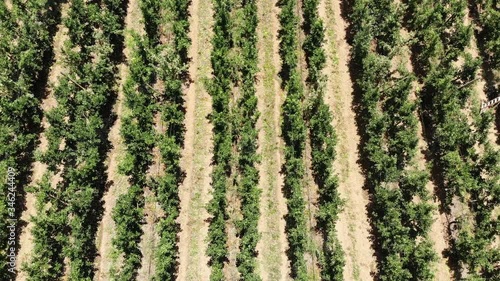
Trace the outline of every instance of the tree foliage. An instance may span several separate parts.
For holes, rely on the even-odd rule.
[[[435,169],[443,175],[441,185],[445,194],[443,205],[450,209],[454,198],[458,199],[468,206],[472,221],[463,216],[455,219],[458,226],[450,250],[451,256],[461,269],[467,269],[467,277],[460,269],[457,278],[467,278],[471,280],[491,280],[499,276],[499,269],[491,265],[499,263],[498,251],[492,246],[499,229],[493,226],[498,223],[498,217],[493,215],[493,206],[498,203],[498,192],[499,180],[497,176],[492,176],[491,172],[494,166],[498,167],[498,150],[493,149],[485,136],[492,119],[487,113],[480,117],[478,109],[474,109],[476,117],[472,123],[462,110],[473,93],[473,82],[480,62],[470,57],[465,50],[470,41],[472,26],[464,24],[463,20],[468,2],[457,0],[435,2],[425,1],[420,5],[411,6],[415,15],[409,26],[417,37],[426,40],[432,39],[434,44],[416,44],[416,55],[421,58],[415,63],[418,68],[427,70],[418,77],[423,81],[424,85],[420,93],[424,119],[434,157]],[[480,1],[486,4],[483,19],[494,19],[494,16],[488,16],[490,1]],[[486,26],[483,35],[494,41],[494,35],[489,34]],[[485,58],[494,64],[494,54]],[[458,66],[455,62],[462,58],[465,62]],[[476,146],[483,147],[484,153],[477,151]]]
[[[360,96],[359,109],[360,123],[364,131],[364,142],[362,150],[367,162],[365,166],[368,186],[373,198],[371,215],[376,237],[376,248],[379,253],[378,264],[378,277],[382,280],[433,280],[432,265],[436,257],[427,236],[430,229],[433,208],[427,201],[429,197],[425,187],[429,177],[428,172],[417,168],[414,160],[418,143],[417,132],[416,103],[409,100],[414,78],[402,65],[393,70],[392,62],[400,51],[402,42],[400,32],[404,6],[388,1],[373,2],[364,0],[355,1],[351,18],[352,26],[358,32],[354,34],[352,56],[355,64],[359,71],[355,81]]]
[[[144,200],[143,187],[148,186],[153,190],[164,213],[158,220],[158,233],[160,237],[155,254],[155,280],[174,280],[177,273],[177,260],[178,256],[177,235],[180,230],[177,220],[179,213],[179,187],[185,177],[180,165],[181,152],[184,140],[184,110],[183,88],[187,78],[186,74],[188,61],[187,52],[190,42],[188,38],[187,11],[189,1],[179,0],[151,1],[140,1],[140,6],[144,19],[146,36],[133,35],[133,42],[134,49],[130,65],[130,75],[124,86],[127,107],[131,110],[131,114],[123,121],[122,133],[127,147],[127,154],[121,166],[123,172],[129,176],[131,187],[118,203],[114,211],[115,221],[123,230],[114,241],[116,249],[125,256],[125,261],[120,271],[115,274],[118,281],[134,279],[141,264],[142,254],[138,246],[142,235],[141,224],[143,217]],[[162,174],[147,176],[152,160],[152,150],[155,146],[159,148],[163,170]],[[154,115],[160,116],[159,126],[161,131],[154,130]],[[161,42],[161,36],[174,37],[167,42]],[[160,10],[162,16],[157,16]],[[129,210],[131,205],[136,207]],[[154,86],[162,84],[159,88]]]
[[[303,108],[304,90],[297,67],[298,61],[298,34],[299,22],[298,15],[296,15],[297,1],[293,0],[280,1],[281,9],[279,17],[281,27],[279,31],[280,47],[279,52],[282,62],[281,74],[282,78],[282,87],[285,91],[286,97],[282,107],[282,130],[285,143],[285,161],[282,170],[285,177],[283,189],[287,202],[286,230],[289,247],[288,256],[291,262],[291,277],[297,280],[307,280],[307,271],[304,255],[307,243],[307,231],[305,211],[305,201],[303,197],[303,179],[305,175],[305,166],[303,158],[307,134]]]
[[[326,56],[323,48],[324,38],[324,30],[323,23],[318,14],[318,0],[307,0],[302,2],[304,23],[303,28],[306,35],[302,48],[303,47],[308,68],[307,87],[309,94],[309,102],[305,117],[311,146],[312,172],[319,189],[319,196],[317,220],[317,225],[323,236],[322,250],[319,259],[322,280],[343,280],[344,253],[337,238],[335,226],[341,209],[342,202],[337,191],[338,179],[333,173],[332,165],[335,158],[336,135],[332,123],[332,115],[328,106],[324,101],[324,84],[325,78],[322,71],[326,61]]]
[[[40,87],[44,85],[51,60],[52,39],[54,35],[54,29],[60,17],[59,12],[59,1],[12,1],[10,9],[4,1],[0,5],[0,75],[0,175],[4,182],[0,191],[0,255],[7,258],[8,240],[9,234],[7,226],[9,219],[13,219],[20,215],[20,208],[18,208],[14,218],[9,216],[7,199],[8,187],[5,183],[8,167],[13,168],[16,174],[14,182],[16,189],[15,205],[20,206],[24,199],[20,196],[24,193],[23,187],[27,185],[34,156],[33,152],[38,142],[38,133],[40,128],[41,118],[40,100],[41,96]],[[7,269],[7,259],[0,261],[0,275],[14,277]]]
[[[78,0],[74,0],[63,23],[71,36],[65,44],[63,52],[63,61],[66,73],[59,76],[58,81],[54,88],[54,96],[58,105],[47,113],[47,119],[50,125],[46,131],[46,135],[49,142],[48,149],[40,154],[40,160],[48,166],[49,170],[43,181],[34,188],[37,199],[37,208],[40,215],[33,219],[33,233],[36,252],[32,257],[32,262],[26,266],[29,280],[59,280],[64,273],[64,258],[68,258],[68,280],[92,280],[94,276],[94,262],[96,255],[95,237],[100,216],[100,201],[106,183],[105,164],[107,146],[107,121],[110,117],[108,109],[115,93],[115,85],[116,62],[112,60],[113,54],[120,43],[110,41],[111,35],[120,31],[121,25],[103,19],[114,18],[111,11],[117,10],[109,4],[86,3]],[[48,177],[59,173],[61,180],[51,186]]]

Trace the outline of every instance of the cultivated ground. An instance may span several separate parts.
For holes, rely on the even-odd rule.
[[[350,47],[346,41],[346,29],[348,25],[341,14],[341,1],[331,0],[321,0],[320,14],[326,24],[326,41],[325,48],[328,54],[325,72],[328,78],[326,100],[333,112],[334,124],[338,139],[337,144],[337,157],[333,167],[339,178],[339,191],[341,198],[345,200],[344,210],[339,216],[337,227],[338,237],[345,254],[346,265],[344,269],[344,280],[373,280],[371,273],[376,270],[376,262],[370,238],[370,226],[366,209],[369,203],[367,191],[363,189],[365,179],[361,171],[359,160],[358,147],[360,139],[355,119],[355,113],[353,109],[353,88],[348,66],[350,59]]]
[[[287,246],[284,217],[287,211],[285,198],[281,191],[283,179],[280,173],[282,162],[283,145],[280,137],[281,133],[280,127],[281,121],[280,109],[284,98],[280,85],[278,74],[281,65],[278,52],[279,47],[277,38],[279,26],[278,18],[279,10],[276,6],[276,1],[258,0],[258,15],[259,23],[257,28],[259,57],[259,68],[257,89],[258,107],[260,114],[258,125],[259,131],[259,153],[263,156],[259,167],[260,185],[262,192],[260,211],[261,215],[258,226],[262,236],[257,247],[259,254],[257,260],[261,277],[265,280],[288,280],[289,262],[285,253]]]
[[[190,30],[191,46],[189,55],[192,59],[189,69],[189,75],[193,81],[186,91],[186,127],[185,144],[182,161],[182,167],[186,173],[186,178],[180,189],[181,210],[179,219],[181,230],[179,241],[179,251],[180,251],[178,280],[206,280],[210,274],[206,252],[206,241],[208,229],[208,214],[204,207],[209,202],[211,162],[212,155],[211,126],[206,118],[211,110],[211,99],[205,88],[206,79],[211,75],[210,52],[212,14],[211,1],[192,0],[190,10],[191,17],[190,22]]]

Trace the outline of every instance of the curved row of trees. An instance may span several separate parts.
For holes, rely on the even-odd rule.
[[[434,159],[434,168],[440,176],[439,182],[444,191],[442,203],[453,219],[449,227],[451,238],[451,257],[459,267],[455,273],[457,278],[466,278],[472,280],[491,280],[499,278],[500,274],[498,249],[495,249],[494,242],[499,233],[498,226],[498,213],[495,217],[493,210],[499,204],[500,186],[498,174],[500,163],[500,152],[494,149],[488,141],[487,132],[493,118],[490,112],[480,114],[477,107],[473,108],[474,121],[470,121],[463,111],[473,93],[473,84],[480,61],[472,58],[464,51],[470,42],[472,31],[470,26],[464,24],[463,19],[466,11],[467,1],[457,0],[450,4],[446,1],[425,1],[418,5],[410,5],[410,12],[413,16],[409,24],[417,39],[414,48],[417,59],[414,63],[420,69],[426,70],[419,77],[424,85],[420,92],[424,121]],[[450,210],[461,206],[465,210],[456,217],[456,211]],[[464,63],[456,64],[461,58]]]
[[[52,42],[55,27],[60,18],[59,9],[60,1],[50,1],[40,0],[36,1],[12,1],[10,9],[5,2],[0,3],[0,72],[0,176],[3,182],[0,191],[0,253],[1,257],[7,257],[7,249],[12,248],[12,244],[8,245],[9,232],[7,226],[10,219],[17,219],[21,212],[23,187],[28,183],[32,163],[34,157],[33,153],[37,143],[41,119],[40,99],[43,95],[43,89],[52,57]],[[9,167],[13,168],[16,174],[14,184],[17,196],[13,197],[15,206],[8,199],[8,190],[5,184]],[[7,271],[7,259],[3,259],[0,263],[0,276],[14,276]]]
[[[432,221],[432,206],[427,202],[430,198],[425,187],[428,181],[428,172],[417,168],[415,161],[418,141],[417,132],[416,103],[409,100],[410,94],[413,90],[413,77],[403,65],[392,66],[401,58],[402,50],[400,30],[403,16],[401,6],[392,1],[376,1],[359,0],[354,2],[351,18],[352,30],[356,31],[353,38],[353,48],[352,55],[357,75],[355,79],[356,90],[359,96],[358,107],[359,124],[364,132],[362,148],[362,154],[366,160],[364,167],[367,178],[366,185],[372,195],[371,216],[375,239],[375,248],[378,253],[378,277],[382,280],[433,280],[433,265],[436,255],[428,238],[428,234]]]
[[[325,78],[322,72],[326,62],[326,56],[323,48],[324,38],[324,25],[318,14],[318,0],[304,0],[302,4],[303,14],[303,28],[306,36],[303,47],[308,68],[308,74],[306,86],[309,93],[309,102],[305,114],[311,146],[312,172],[319,191],[317,222],[317,228],[321,231],[323,239],[319,262],[322,280],[343,280],[344,253],[337,238],[335,226],[341,209],[342,202],[337,191],[338,179],[333,173],[333,162],[335,158],[336,135],[332,123],[332,117],[329,107],[324,100]]]
[[[63,60],[63,70],[54,89],[54,96],[58,104],[46,114],[49,126],[46,132],[48,147],[40,156],[40,161],[48,166],[48,170],[43,179],[34,189],[37,199],[37,216],[33,218],[33,228],[34,252],[30,264],[26,265],[29,280],[58,280],[64,273],[64,259],[67,258],[68,274],[69,280],[92,280],[94,276],[94,261],[96,254],[95,236],[101,211],[100,201],[107,180],[104,163],[108,147],[107,138],[110,116],[109,109],[114,98],[116,86],[115,81],[116,63],[113,59],[114,50],[122,45],[118,42],[113,42],[114,35],[120,32],[120,20],[123,14],[114,14],[120,7],[120,1],[110,1],[100,4],[75,0],[70,3],[68,14],[63,23],[68,29],[69,40],[65,42]],[[57,174],[62,179],[52,186],[50,178]]]

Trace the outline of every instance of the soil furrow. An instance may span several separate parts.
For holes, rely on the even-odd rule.
[[[210,274],[206,252],[206,241],[208,229],[208,214],[205,207],[210,198],[210,181],[212,150],[212,127],[206,118],[211,110],[211,98],[205,88],[205,84],[211,73],[210,65],[212,12],[211,1],[193,0],[190,7],[190,30],[191,46],[189,54],[191,59],[189,73],[192,82],[186,91],[186,119],[185,123],[186,129],[185,142],[181,164],[182,168],[186,171],[186,178],[180,189],[180,212],[179,221],[181,229],[179,240],[179,269],[178,280],[206,280]]]
[[[307,243],[307,248],[304,255],[307,265],[308,278],[313,281],[320,280],[320,269],[318,266],[317,251],[321,251],[322,238],[316,230],[316,220],[318,196],[319,195],[318,186],[314,180],[312,173],[311,144],[309,136],[306,140],[303,159],[306,168],[303,183],[303,197],[305,201],[306,223],[308,232]],[[303,104],[303,108],[305,111],[310,98],[310,88],[308,87],[307,78],[309,74],[309,70],[307,66],[306,55],[303,49],[304,42],[307,35],[302,27],[298,32],[298,46],[299,72],[301,76],[301,80],[304,86],[304,94],[305,98]],[[303,0],[299,0],[297,7],[297,14],[300,26],[303,26],[304,22],[303,5]]]
[[[283,178],[280,172],[282,160],[282,153],[283,145],[280,138],[280,110],[283,96],[277,71],[280,67],[278,39],[277,37],[279,24],[277,16],[280,10],[276,7],[276,1],[270,1],[258,0],[258,18],[259,22],[257,28],[259,56],[259,68],[257,89],[258,109],[261,114],[257,125],[259,130],[259,154],[263,157],[259,166],[260,185],[262,192],[260,207],[259,231],[262,236],[257,247],[259,254],[257,260],[261,278],[265,280],[288,280],[290,269],[286,254],[287,244],[284,217],[287,211],[285,198],[281,191],[281,187],[283,183]]]
[[[350,48],[346,40],[346,32],[347,24],[341,15],[341,0],[321,0],[320,5],[320,15],[325,22],[326,34],[327,65],[324,70],[328,78],[325,97],[326,103],[330,105],[334,119],[334,126],[338,135],[337,156],[334,164],[334,168],[339,177],[339,191],[341,198],[345,200],[344,210],[340,213],[337,225],[338,237],[346,256],[346,264],[344,270],[344,280],[373,280],[372,272],[376,271],[376,260],[370,236],[371,229],[368,218],[367,209],[369,202],[367,191],[363,189],[365,179],[362,173],[359,163],[359,156],[358,147],[360,140],[355,119],[355,113],[352,108],[353,100],[353,87],[349,72]]]

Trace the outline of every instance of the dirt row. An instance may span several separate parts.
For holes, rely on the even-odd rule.
[[[276,1],[257,0],[258,10],[258,25],[257,30],[258,40],[259,68],[257,88],[258,108],[260,115],[257,125],[259,130],[259,153],[262,159],[259,167],[260,185],[262,192],[260,203],[260,218],[258,228],[262,236],[257,246],[258,254],[257,261],[260,274],[263,280],[289,280],[289,262],[285,253],[288,246],[285,233],[285,224],[284,217],[287,213],[286,202],[281,189],[283,182],[283,178],[280,171],[283,160],[283,143],[280,137],[281,133],[280,127],[281,121],[281,107],[284,97],[280,85],[278,74],[281,64],[278,52],[279,48],[279,41],[277,37],[279,28],[278,15],[280,11]]]
[[[346,40],[346,31],[348,24],[345,20],[342,13],[342,0],[321,0],[320,5],[320,15],[326,26],[326,39],[325,48],[327,55],[327,64],[325,70],[327,79],[326,103],[330,105],[334,118],[333,123],[338,138],[336,151],[337,157],[334,163],[334,169],[339,178],[339,192],[341,197],[345,202],[344,210],[340,213],[337,225],[338,238],[345,254],[344,280],[373,280],[372,274],[376,269],[376,261],[370,236],[371,230],[367,212],[369,201],[367,191],[363,189],[365,179],[361,171],[358,147],[360,140],[355,119],[355,113],[352,108],[353,102],[353,86],[349,70],[350,54],[350,47]]]
[[[210,273],[208,265],[209,258],[206,254],[206,243],[208,228],[207,220],[209,216],[205,208],[210,199],[210,178],[211,168],[210,164],[212,156],[212,127],[206,118],[211,110],[211,96],[206,92],[205,83],[211,72],[210,60],[212,28],[212,12],[211,1],[192,0],[190,8],[190,31],[191,47],[188,55],[192,58],[189,68],[189,75],[193,81],[186,91],[186,119],[185,124],[186,128],[185,143],[181,165],[186,174],[185,180],[180,189],[180,201],[181,208],[179,220],[181,231],[179,239],[179,251],[180,251],[178,280],[207,280]]]

